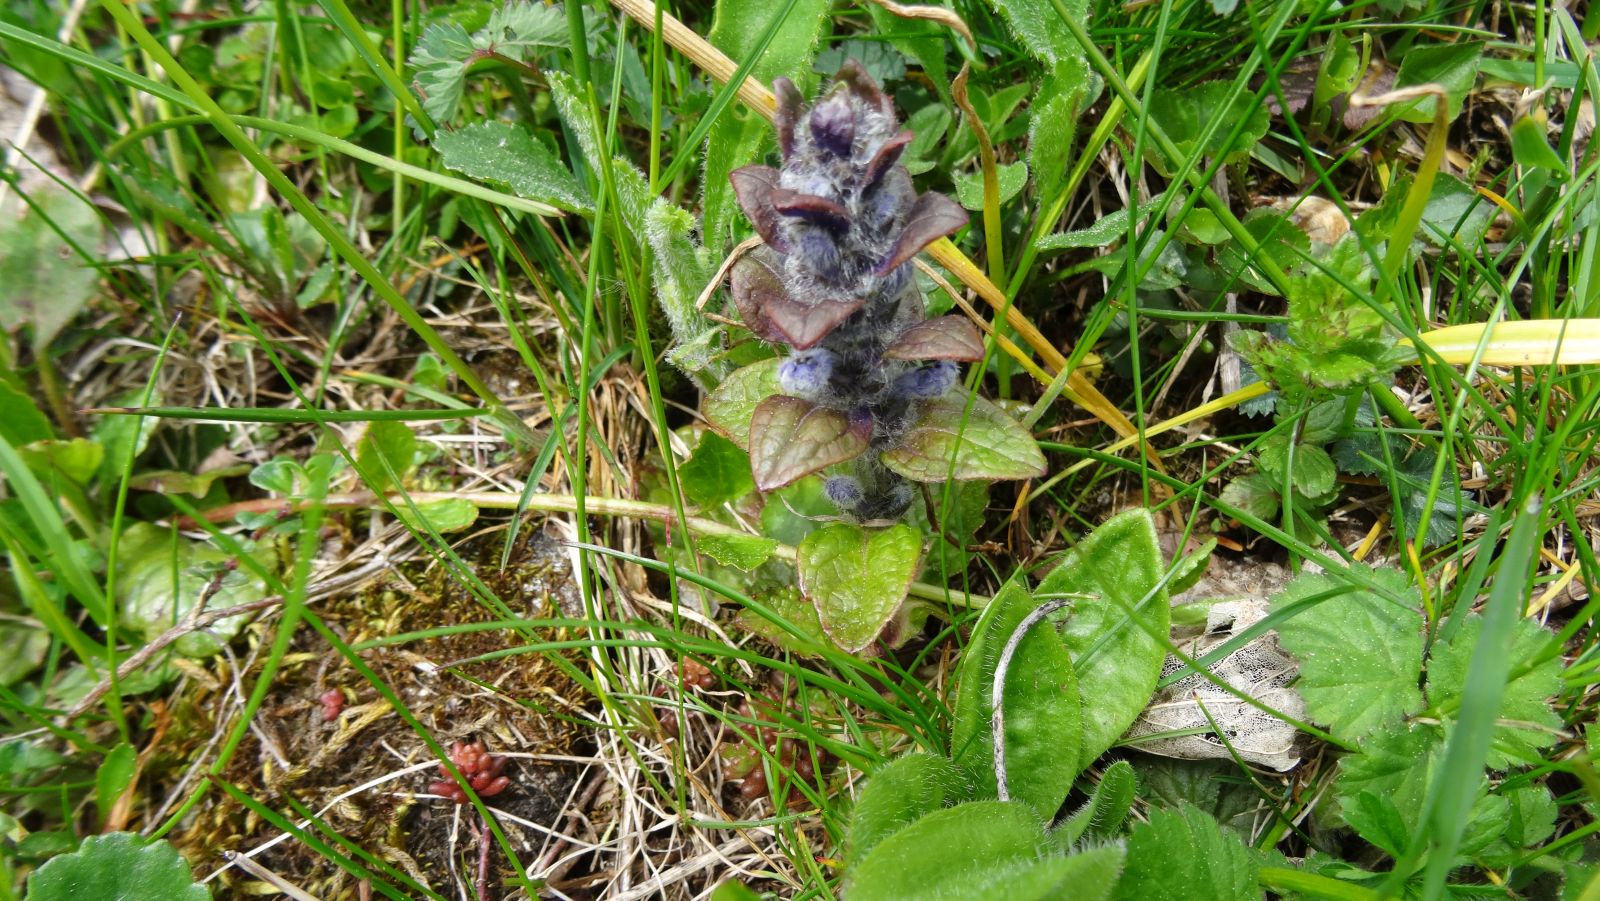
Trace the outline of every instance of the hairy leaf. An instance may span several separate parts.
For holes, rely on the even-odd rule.
[[[882,459],[886,466],[909,479],[925,482],[978,479],[990,480],[1034,478],[1044,475],[1046,466],[1042,452],[1028,431],[993,403],[974,396],[969,414],[961,397],[946,397],[925,404],[917,420],[908,431],[901,445],[883,453]]]
[[[564,210],[586,212],[592,210],[592,204],[578,181],[560,160],[523,127],[503,120],[473,123],[451,132],[439,132],[433,142],[445,166],[476,179],[497,182],[508,186],[517,196],[546,203]]]
[[[1064,850],[1074,847],[1080,839],[1103,841],[1114,837],[1132,810],[1137,788],[1137,778],[1133,768],[1126,760],[1119,760],[1107,768],[1094,788],[1088,801],[1053,830],[1050,837],[1052,844]]]
[[[1255,857],[1235,834],[1223,830],[1213,818],[1197,808],[1186,805],[1177,810],[1151,809],[1149,822],[1137,825],[1129,836],[1126,867],[1113,897],[1130,901],[1186,901],[1202,897],[1211,901],[1255,901],[1261,897]]]
[[[943,808],[951,802],[965,800],[964,786],[958,772],[948,758],[925,753],[911,753],[892,760],[872,773],[863,786],[854,806],[848,838],[846,858],[852,863],[860,860],[881,841],[929,814]]]
[[[855,653],[869,646],[904,601],[921,557],[921,536],[907,525],[897,524],[885,529],[868,530],[852,523],[830,523],[807,535],[798,548],[797,566],[801,591],[816,607],[822,628],[839,647]]]
[[[415,72],[415,85],[422,96],[424,109],[436,122],[447,123],[454,118],[459,108],[468,74],[479,61],[494,53],[522,62],[528,62],[537,51],[565,47],[569,40],[565,14],[559,5],[516,0],[492,11],[487,26],[470,35],[458,22],[447,20],[430,25],[422,34],[407,63]]]
[[[851,872],[846,895],[854,901],[932,897],[969,898],[999,897],[997,888],[1005,878],[1036,864],[1038,849],[1043,840],[1043,830],[1037,815],[1024,804],[979,800],[934,812],[879,842]],[[1021,895],[1006,893],[1009,901],[1021,901],[1021,897],[1049,897],[1037,892]]]
[[[1089,596],[1075,602],[1059,633],[1073,661],[1080,691],[1085,700],[1080,754],[1084,764],[1094,760],[1128,729],[1151,698],[1166,657],[1166,640],[1170,619],[1170,604],[1165,590],[1156,591],[1164,569],[1154,523],[1148,511],[1140,507],[1113,517],[1072,548],[1042,582],[1037,593],[1041,598],[1077,594]]]
[[[877,268],[879,272],[886,272],[908,261],[933,241],[957,231],[967,224],[967,213],[956,202],[943,195],[930,192],[919,196],[909,212],[904,229],[890,252]]]
[[[1044,819],[1054,818],[1082,767],[1080,694],[1070,655],[1058,634],[1046,623],[1038,623],[1020,641],[1009,667],[1003,695],[1006,761],[1012,796],[1026,802]],[[977,623],[960,665],[951,742],[952,758],[971,782],[975,797],[997,797],[998,789],[993,766],[992,698],[999,658],[1021,621],[1038,607],[1036,600],[1020,586],[1011,582],[997,594]]]

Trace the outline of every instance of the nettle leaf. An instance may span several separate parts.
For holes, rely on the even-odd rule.
[[[1375,570],[1358,564],[1359,570],[1392,594],[1408,599],[1404,605],[1326,574],[1302,574],[1271,600],[1274,613],[1305,604],[1310,605],[1279,624],[1280,644],[1301,662],[1298,688],[1313,719],[1327,725],[1337,736],[1352,741],[1421,709],[1423,700],[1415,679],[1422,666],[1422,648],[1420,600],[1404,573],[1396,570]]]
[[[748,450],[751,418],[757,406],[765,399],[777,394],[780,390],[777,374],[781,360],[774,358],[760,361],[735,371],[708,396],[704,403],[704,414],[709,424],[742,448]]]
[[[921,534],[902,523],[873,531],[850,523],[836,522],[824,526],[806,536],[798,548],[797,570],[802,594],[815,605],[822,628],[837,646],[854,653],[869,646],[900,607],[916,573],[921,554]]]
[[[1369,734],[1361,742],[1361,752],[1341,757],[1334,789],[1344,820],[1367,841],[1393,855],[1403,854],[1412,830],[1420,821],[1425,804],[1432,763],[1438,752],[1440,743],[1438,731],[1428,726],[1395,724]]]
[[[495,53],[526,63],[536,51],[565,47],[569,39],[565,14],[559,5],[518,0],[495,10],[484,28],[470,35],[461,24],[449,20],[436,23],[425,29],[407,63],[415,71],[414,84],[422,98],[424,111],[436,121],[443,123],[454,119],[462,99],[467,77],[476,65],[495,65],[488,54]]]
[[[1176,159],[1167,159],[1161,152],[1151,149],[1150,158],[1164,175],[1171,176],[1197,149],[1201,160],[1221,155],[1229,163],[1247,158],[1250,149],[1264,137],[1269,125],[1269,116],[1264,106],[1256,105],[1250,91],[1243,91],[1229,103],[1228,96],[1234,87],[1231,81],[1212,81],[1181,91],[1157,91],[1149,104],[1150,114],[1171,139],[1178,154]],[[1235,142],[1228,144],[1228,138],[1234,123],[1245,121],[1245,128]],[[1199,138],[1206,128],[1219,119],[1221,123],[1202,146]]]
[[[1224,831],[1212,817],[1197,808],[1186,804],[1178,810],[1151,809],[1149,822],[1135,826],[1128,840],[1126,867],[1112,897],[1132,901],[1187,901],[1196,897],[1224,901],[1261,898],[1256,857],[1233,832]]]
[[[1084,704],[1080,763],[1092,762],[1132,725],[1153,694],[1166,658],[1166,639],[1170,624],[1170,604],[1166,590],[1156,590],[1165,571],[1154,524],[1148,511],[1140,507],[1113,517],[1072,548],[1042,582],[1037,593],[1040,598],[1074,594],[1087,595],[1094,599],[1076,601],[1058,632],[1073,661],[1079,692],[1093,703]]]
[[[189,865],[169,842],[151,841],[130,833],[116,832],[87,837],[76,851],[53,857],[29,877],[27,898],[37,901],[72,901],[76,899],[117,899],[123,901],[203,901],[211,896],[204,886],[195,883]]]
[[[1078,750],[1082,736],[1079,686],[1071,658],[1062,639],[1048,623],[1039,623],[1020,642],[1009,666],[1003,695],[1006,762],[1012,796],[1029,804],[1043,819],[1053,818],[1065,799],[1084,762]],[[1021,586],[1013,582],[1001,590],[980,617],[960,665],[951,741],[952,757],[972,785],[975,797],[994,797],[999,794],[993,764],[992,700],[998,659],[1022,620],[1035,610],[1039,603]]]
[[[501,121],[486,121],[471,124],[450,132],[440,131],[432,141],[446,167],[476,179],[505,184],[518,196],[574,212],[592,211],[592,203],[578,181],[561,161],[526,129],[513,123]]]
[[[713,507],[741,497],[753,491],[755,487],[748,454],[731,441],[714,432],[706,432],[688,460],[678,468],[678,475],[685,494],[696,504],[702,507]]]
[[[958,771],[948,758],[925,753],[911,753],[891,761],[872,773],[863,786],[854,806],[847,843],[846,860],[852,863],[860,860],[884,839],[952,802],[964,798],[964,787]]]
[[[763,491],[771,491],[832,465],[854,458],[867,450],[872,433],[872,420],[868,417],[853,416],[797,398],[775,395],[761,402],[752,414],[749,435],[750,456],[756,487]]]
[[[997,166],[997,175],[999,204],[1003,206],[1021,192],[1027,181],[1029,168],[1021,161]],[[956,196],[961,206],[973,211],[982,211],[984,207],[984,174],[980,170],[959,175],[955,180]]]
[[[1516,622],[1509,652],[1515,671],[1522,672],[1505,685],[1487,765],[1496,770],[1537,762],[1540,750],[1551,746],[1559,736],[1563,720],[1550,706],[1549,700],[1563,689],[1560,654],[1554,653],[1555,637],[1533,620],[1521,619]],[[1480,615],[1471,614],[1449,642],[1434,645],[1428,667],[1427,691],[1430,703],[1444,718],[1452,718],[1458,713],[1470,660],[1484,622]]]
[[[924,360],[947,360],[974,362],[982,359],[984,352],[984,341],[977,329],[966,316],[951,314],[916,323],[899,336],[882,354],[887,358],[919,361]]]
[[[0,332],[30,327],[33,349],[45,348],[94,296],[101,273],[85,263],[73,246],[93,254],[101,244],[102,224],[94,208],[71,192],[50,183],[32,193],[32,204],[14,204],[22,213],[11,210],[0,216]]]
[[[965,409],[965,400],[958,396],[948,396],[924,405],[916,421],[907,432],[901,445],[882,454],[884,464],[904,477],[920,482],[979,479],[989,480],[1034,478],[1044,475],[1047,467],[1042,452],[1029,432],[998,407],[981,397],[973,397],[970,413]]]
[[[1483,42],[1462,42],[1446,44],[1410,47],[1402,58],[1395,80],[1395,89],[1424,84],[1438,84],[1444,89],[1446,96],[1446,119],[1451,120],[1459,116],[1465,98],[1474,86],[1484,48]],[[1399,117],[1411,122],[1432,123],[1435,118],[1436,98],[1430,96],[1400,107]]]
[[[1069,857],[1038,857],[1045,836],[1037,815],[1025,805],[1012,802],[977,801],[933,812],[878,843],[847,877],[846,896],[855,901],[936,897],[963,898],[1004,898],[1010,901],[1057,898],[1071,885],[1074,897],[1098,898],[1093,888],[1111,882],[1121,863],[1121,848],[1112,847]]]

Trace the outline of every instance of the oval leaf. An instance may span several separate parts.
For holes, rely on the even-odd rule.
[[[984,341],[977,329],[965,316],[951,314],[914,324],[884,351],[883,357],[906,360],[948,360],[970,362],[981,360],[984,353]]]
[[[766,255],[758,252],[742,258],[734,265],[730,279],[730,293],[744,325],[760,339],[781,344],[787,338],[772,321],[767,311],[774,303],[787,299],[787,292]]]
[[[926,404],[900,446],[882,454],[884,464],[904,477],[917,481],[1025,479],[1042,476],[1047,469],[1043,454],[1029,432],[992,403],[980,397],[974,398],[970,415],[965,411],[963,398],[955,395]]]
[[[1080,695],[1071,658],[1057,633],[1046,623],[1039,623],[1021,640],[1009,666],[1003,699],[1008,780],[1013,796],[1029,804],[1042,818],[1051,819],[1063,803],[1080,770],[1078,749],[1081,733]],[[998,594],[981,617],[961,662],[951,745],[954,758],[979,796],[996,796],[998,791],[993,764],[992,702],[997,660],[1021,621],[1039,605],[1019,584],[1011,583]]]
[[[756,485],[761,491],[769,491],[791,483],[804,476],[857,456],[867,449],[872,431],[871,420],[863,417],[853,418],[840,411],[824,408],[801,399],[779,395],[769,397],[758,405],[752,415],[749,433],[749,448]]]
[[[781,360],[772,358],[746,366],[734,372],[709,395],[704,404],[704,414],[709,424],[740,447],[748,451],[750,424],[755,408],[765,399],[780,392],[777,373]]]
[[[779,227],[780,215],[773,205],[771,194],[778,186],[778,171],[772,167],[760,165],[748,165],[732,171],[729,176],[738,203],[760,236],[767,245],[781,252],[788,252]]]
[[[564,164],[526,129],[508,122],[488,121],[466,125],[454,131],[441,130],[433,138],[434,146],[446,167],[476,179],[504,183],[518,196],[569,211],[588,212],[593,206],[581,185]]]
[[[800,544],[797,565],[802,594],[815,605],[823,630],[839,647],[855,653],[870,645],[903,602],[921,559],[921,539],[917,531],[903,524],[871,532],[857,525],[842,522],[829,524],[808,535]]]
[[[1087,764],[1100,755],[1130,727],[1153,695],[1166,657],[1165,639],[1170,627],[1170,606],[1166,590],[1155,591],[1164,571],[1154,523],[1148,511],[1140,508],[1114,516],[1071,549],[1038,588],[1039,597],[1079,593],[1095,598],[1077,602],[1059,633],[1073,660],[1082,697],[1095,699],[1083,712],[1082,758]]]
[[[933,812],[879,843],[852,872],[845,895],[853,901],[938,897],[957,898],[997,898],[991,890],[996,878],[1035,863],[1044,836],[1038,816],[1025,805],[995,801],[977,801]]]
[[[880,842],[929,814],[945,807],[949,801],[962,797],[962,779],[948,758],[926,753],[911,753],[891,761],[872,773],[863,786],[854,806],[848,838],[847,857],[850,862],[859,861]]]

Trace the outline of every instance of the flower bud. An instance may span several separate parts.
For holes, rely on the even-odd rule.
[[[778,369],[778,380],[781,388],[787,394],[809,400],[815,400],[826,392],[837,358],[833,352],[823,348],[814,348],[797,352],[781,363]]]
[[[824,492],[830,501],[843,512],[852,512],[861,504],[864,494],[861,484],[857,479],[851,476],[841,475],[828,478],[824,485]]]
[[[894,382],[893,391],[899,396],[910,399],[934,399],[942,396],[957,382],[958,366],[950,361],[940,360],[921,366],[898,377]]]

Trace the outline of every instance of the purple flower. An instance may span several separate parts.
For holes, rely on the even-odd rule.
[[[958,375],[958,366],[949,360],[939,360],[921,366],[898,377],[893,384],[893,392],[901,397],[912,399],[934,399],[943,396],[956,382]]]
[[[827,392],[838,357],[831,351],[821,347],[797,352],[781,363],[778,369],[778,383],[785,393],[814,401]]]

